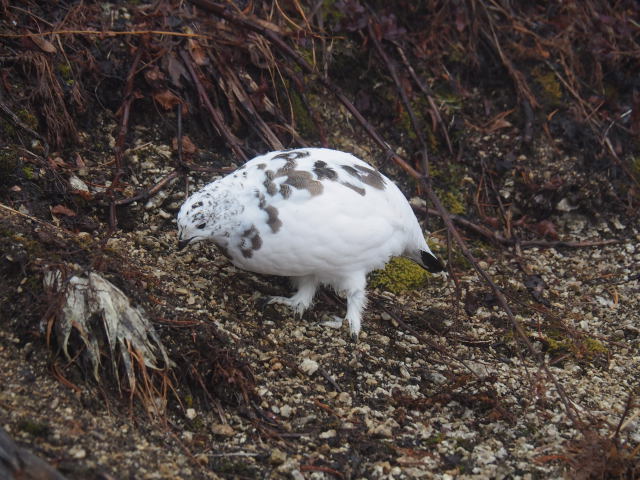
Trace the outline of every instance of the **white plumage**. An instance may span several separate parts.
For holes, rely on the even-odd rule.
[[[304,148],[293,150],[272,152],[252,159],[234,172],[208,185],[188,198],[178,213],[179,248],[201,240],[212,240],[237,267],[259,273],[290,277],[298,290],[291,298],[273,297],[269,301],[287,305],[300,315],[311,305],[317,288],[321,284],[329,285],[347,297],[347,320],[353,337],[357,338],[366,301],[366,274],[381,267],[393,256],[406,256],[432,272],[442,271],[442,265],[429,249],[417,220],[407,200],[394,183],[365,162],[348,153],[322,148]],[[337,319],[331,326],[340,326],[343,319]]]

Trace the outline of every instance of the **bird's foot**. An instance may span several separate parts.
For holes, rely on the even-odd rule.
[[[286,297],[278,296],[267,297],[265,305],[276,304],[284,305],[290,308],[294,313],[297,317],[301,317],[304,311],[307,309],[308,305],[304,304],[304,302],[298,301],[294,299]]]
[[[343,318],[334,315],[333,320],[328,320],[321,322],[321,326],[322,325],[326,327],[338,329],[342,327],[344,320]],[[349,320],[350,334],[351,338],[353,342],[357,342],[359,332],[359,328],[356,330],[355,326]]]
[[[338,329],[342,327],[344,320],[345,319],[335,316],[333,316],[333,320],[328,320],[321,322],[321,325],[331,328]]]

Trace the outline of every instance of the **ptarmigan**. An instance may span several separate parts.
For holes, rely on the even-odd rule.
[[[187,199],[178,213],[179,248],[205,239],[214,242],[236,267],[258,273],[290,277],[298,291],[290,298],[273,296],[268,302],[285,304],[301,315],[311,304],[319,284],[329,285],[348,299],[346,316],[352,337],[356,340],[361,327],[361,319],[366,300],[366,276],[370,271],[381,268],[393,256],[405,256],[431,272],[443,271],[443,265],[428,247],[418,221],[405,197],[393,182],[365,162],[348,153],[323,148],[304,148],[293,150],[271,152],[254,158],[232,173],[207,185]],[[330,326],[340,326],[344,320],[336,319]]]

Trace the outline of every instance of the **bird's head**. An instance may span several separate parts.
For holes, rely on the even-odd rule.
[[[187,199],[180,209],[177,217],[178,233],[178,250],[181,250],[189,244],[212,238],[213,232],[213,220],[211,214],[206,211],[211,205],[211,200],[205,196],[200,191]]]

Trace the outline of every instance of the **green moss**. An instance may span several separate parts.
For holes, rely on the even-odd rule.
[[[584,339],[584,345],[586,349],[591,355],[604,354],[608,353],[608,349],[599,341],[593,338],[588,337]]]
[[[631,160],[631,168],[633,172],[637,175],[640,175],[640,156],[636,156],[638,157],[633,157]]]
[[[14,174],[18,165],[18,158],[16,152],[10,149],[2,149],[0,152],[0,184],[5,183],[10,176]]]
[[[51,250],[47,249],[45,245],[36,239],[28,238],[19,234],[12,233],[10,236],[14,242],[16,242],[22,245],[29,255],[31,257],[40,257],[48,253],[50,259],[54,259],[57,261],[60,255],[51,253],[50,254]]]
[[[72,85],[74,82],[72,68],[69,63],[59,63],[57,66],[57,70],[61,77],[67,85]]]
[[[34,130],[38,130],[38,121],[36,116],[29,111],[25,109],[21,109],[16,112],[21,121],[29,127]]]
[[[557,339],[549,336],[545,338],[548,348],[549,352],[556,353],[567,352],[571,350],[572,343],[566,339]]]
[[[399,116],[399,122],[401,130],[406,133],[411,140],[416,140],[417,136],[412,124],[410,116],[407,110],[403,108]]]
[[[50,432],[50,428],[48,425],[33,421],[24,419],[20,421],[17,425],[18,429],[29,434],[33,436],[40,437],[47,437]]]
[[[463,188],[466,171],[464,166],[452,163],[443,167],[433,164],[430,165],[430,173],[436,184],[440,187],[436,189],[436,193],[441,200],[443,204],[450,213],[460,215],[466,213],[465,196]]]
[[[26,179],[31,180],[33,180],[35,176],[34,170],[32,166],[28,165],[29,166],[25,166],[21,169]]]
[[[463,194],[460,190],[454,189],[443,192],[440,192],[440,198],[444,205],[450,213],[460,215],[464,214],[466,210],[465,207]]]
[[[548,70],[541,66],[537,66],[532,71],[532,76],[541,89],[547,101],[554,105],[558,105],[562,98],[562,88],[554,72]]]
[[[424,443],[427,445],[436,445],[440,443],[444,440],[444,436],[443,435],[439,433],[434,435],[427,438]]]
[[[290,96],[293,116],[296,126],[297,131],[304,137],[316,135],[316,130],[315,125],[300,95],[296,91],[291,91]]]
[[[571,353],[575,358],[586,360],[591,360],[601,355],[608,353],[608,349],[599,341],[591,337],[571,336],[559,330],[553,329],[546,332],[544,340],[547,343],[548,351],[553,354]]]
[[[396,294],[422,287],[430,276],[428,272],[414,262],[404,258],[394,258],[386,265],[385,269],[374,271],[371,275],[369,284],[374,288],[378,288],[389,291]]]

